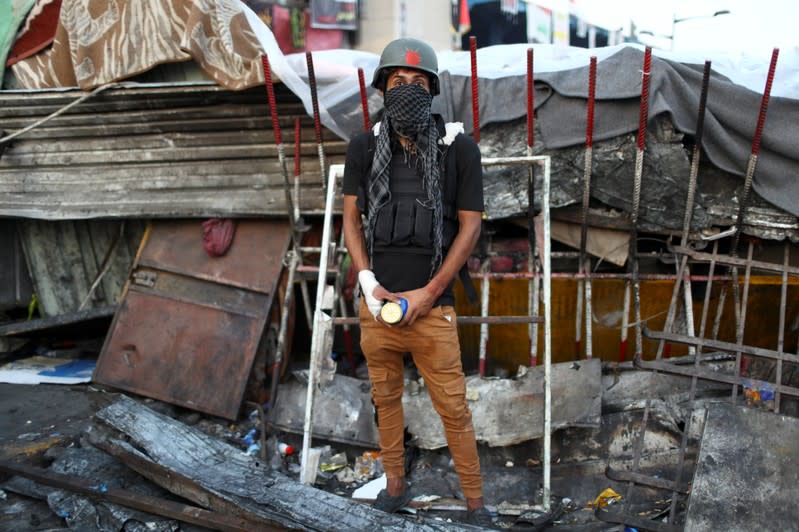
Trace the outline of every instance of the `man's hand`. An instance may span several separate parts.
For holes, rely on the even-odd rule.
[[[360,286],[365,299],[366,304],[371,314],[377,319],[379,315],[382,304],[382,292],[387,292],[384,288],[380,286],[374,274],[371,270],[366,269],[360,271],[358,275]]]
[[[397,295],[406,298],[408,302],[408,308],[403,319],[399,324],[401,326],[410,326],[419,318],[426,316],[431,310],[438,296],[429,285],[418,289],[406,292],[402,292]]]
[[[391,328],[391,325],[384,323],[379,315],[384,302],[389,301],[399,302],[400,297],[398,295],[388,291],[383,286],[379,284],[371,270],[361,270],[358,275],[362,293],[363,293],[367,307],[376,320]]]

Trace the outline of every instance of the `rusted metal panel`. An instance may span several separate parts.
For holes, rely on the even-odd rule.
[[[239,220],[236,224],[235,236],[228,252],[221,258],[209,259],[202,245],[202,225],[198,222],[153,224],[150,237],[144,245],[139,264],[196,278],[264,293],[271,292],[275,287],[276,274],[280,269],[286,248],[285,243],[288,236],[288,224],[284,222],[268,222],[256,220]]]
[[[140,256],[131,277],[129,288],[117,313],[97,364],[94,380],[118,388],[229,419],[236,418],[280,278],[283,257],[290,239],[287,222],[250,220],[240,221],[228,252],[222,257],[208,257],[202,245],[202,224],[198,221],[160,222],[154,224],[145,238]]]

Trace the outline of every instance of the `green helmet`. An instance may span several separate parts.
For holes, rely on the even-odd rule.
[[[420,40],[412,38],[400,38],[389,43],[382,52],[378,66],[374,73],[372,86],[380,90],[385,90],[386,81],[390,70],[396,68],[408,68],[418,70],[428,74],[431,82],[431,94],[436,96],[439,92],[438,65],[436,53],[431,46]]]

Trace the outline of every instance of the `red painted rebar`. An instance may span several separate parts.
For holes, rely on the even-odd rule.
[[[758,120],[752,146],[752,155],[758,156],[759,152],[768,105],[779,52],[779,48],[774,48],[773,51],[764,92],[761,103]]]
[[[282,140],[278,117],[277,109],[272,81],[271,70],[268,58],[266,55],[262,55],[262,62],[265,79],[265,83],[269,104],[275,142],[278,146],[282,144]]]
[[[583,188],[581,216],[581,226],[580,249],[578,271],[584,273],[586,267],[587,257],[586,251],[587,243],[587,221],[590,198],[591,180],[592,152],[596,83],[596,72],[597,60],[596,56],[592,56],[590,60],[588,82],[588,94],[585,141]],[[579,359],[582,349],[582,337],[583,319],[585,314],[586,358],[592,358],[592,349],[591,321],[591,289],[590,280],[577,282],[577,311],[575,315],[575,360]]]
[[[301,173],[301,131],[300,118],[296,116],[295,120],[294,137],[294,176],[299,177]]]
[[[640,104],[639,125],[637,143],[638,150],[643,150],[644,146],[647,122],[648,114],[648,102],[650,78],[651,60],[651,48],[646,46],[642,76],[642,87]]]
[[[534,88],[533,65],[533,49],[529,48],[527,51],[527,146],[532,149],[534,145]]]
[[[595,103],[596,81],[596,76],[597,60],[596,56],[591,56],[590,61],[589,74],[588,103],[586,129],[586,147],[591,148],[593,142],[594,120]]]
[[[364,131],[370,131],[371,127],[368,104],[365,82],[364,72],[362,68],[358,68],[358,72],[361,102],[364,122]]]
[[[312,52],[306,52],[306,59],[308,71],[309,84],[311,93],[313,113],[315,131],[317,144],[321,144],[322,140],[321,129],[321,125],[319,117],[319,112],[317,92],[317,87],[313,63]]]
[[[472,99],[473,125],[473,136],[475,141],[479,143],[480,141],[479,101],[477,69],[477,61],[476,52],[477,48],[475,36],[470,36],[469,40],[471,63],[471,75],[472,87],[471,85]]]

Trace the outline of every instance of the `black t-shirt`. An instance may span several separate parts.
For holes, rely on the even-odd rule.
[[[482,169],[479,148],[472,138],[459,133],[450,146],[440,145],[441,150],[446,150],[446,160],[442,166],[443,199],[452,202],[457,210],[483,211]],[[432,250],[396,246],[391,248],[377,248],[373,251],[372,268],[379,283],[391,292],[409,291],[425,286],[431,277]],[[349,144],[344,175],[343,194],[358,196],[358,205],[364,211],[366,203],[366,191],[374,148],[374,131],[369,131],[354,137]],[[418,180],[418,187],[421,191],[421,179],[414,170],[414,157],[409,158],[401,148],[397,147],[392,156],[389,187],[393,194],[398,191],[397,186],[407,189],[412,180]],[[454,305],[452,282],[433,305]],[[441,138],[444,134],[443,124],[439,121]]]

